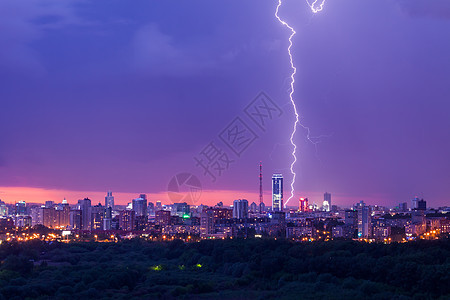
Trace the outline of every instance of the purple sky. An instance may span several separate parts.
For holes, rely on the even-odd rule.
[[[264,188],[269,191],[271,173],[282,172],[287,180],[284,194],[288,195],[290,155],[289,136],[294,118],[288,95],[290,69],[286,49],[289,32],[274,19],[275,0],[158,1],[92,0],[75,1],[43,0],[1,0],[0,8],[0,187],[24,187],[60,190],[102,192],[108,189],[124,193],[164,193],[172,176],[180,172],[192,172],[198,176],[206,190],[258,191],[258,163],[263,160],[265,175]],[[306,139],[306,132],[300,129],[296,137],[298,152],[296,196],[308,196],[318,203],[322,192],[330,191],[335,204],[345,205],[362,200],[392,205],[409,200],[416,195],[423,196],[431,206],[449,205],[450,188],[450,2],[446,0],[328,0],[322,13],[313,16],[305,1],[289,0],[279,13],[297,29],[293,50],[298,69],[295,97],[303,124],[310,127],[312,136],[322,136],[316,150]],[[211,141],[218,141],[218,134],[237,116],[244,117],[243,110],[260,91],[265,91],[283,110],[282,116],[271,121],[265,133],[252,126],[259,137],[214,183],[197,168],[193,158]],[[0,198],[8,201],[8,194],[3,192]]]

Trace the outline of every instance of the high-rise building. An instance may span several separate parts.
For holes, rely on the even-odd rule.
[[[182,217],[190,214],[190,205],[185,202],[181,203],[174,203],[172,206],[172,215],[175,215],[179,217]]]
[[[140,193],[139,198],[135,199],[132,200],[132,208],[135,212],[135,222],[136,222],[135,226],[135,230],[143,230],[147,227],[148,221],[148,206],[147,195],[145,194],[141,194]]]
[[[24,201],[19,201],[19,202],[15,204],[15,214],[18,215],[26,215],[26,202]]]
[[[155,207],[156,211],[162,210],[162,205],[161,201],[156,201],[156,203]]]
[[[119,225],[122,230],[129,231],[135,230],[135,211],[131,210],[123,210],[125,211],[121,211],[119,217]]]
[[[345,213],[345,220],[344,218],[345,225],[353,226],[357,226],[358,222],[357,223],[358,217],[358,212],[355,210],[346,210]]]
[[[427,204],[425,200],[423,199],[422,199],[418,201],[418,205],[417,209],[420,210],[421,210],[425,211],[427,206]]]
[[[164,226],[168,225],[170,224],[171,216],[170,211],[169,211],[160,210],[155,212],[155,225]]]
[[[282,174],[274,174],[272,177],[272,210],[275,211],[283,211],[283,178]]]
[[[258,209],[258,205],[254,202],[252,202],[250,206],[250,210],[252,213],[256,213]]]
[[[358,238],[367,238],[371,236],[371,214],[370,207],[365,205],[364,201],[359,201],[361,202],[356,204],[356,208],[358,216]]]
[[[406,212],[407,210],[407,202],[402,202],[404,203],[399,203],[399,211],[402,212]]]
[[[113,211],[114,209],[114,196],[112,195],[112,191],[108,191],[107,194],[107,196],[105,198],[105,206],[106,208],[111,207]]]
[[[308,212],[309,210],[308,198],[303,198],[302,196],[299,200],[299,211],[304,212]]]
[[[106,207],[104,211],[103,226],[103,230],[111,230],[112,228],[112,207]]]
[[[244,219],[248,218],[248,201],[244,199],[240,199],[238,200],[234,200],[233,205],[233,218],[240,219]]]
[[[206,236],[210,234],[214,234],[215,233],[214,220],[214,213],[211,209],[206,209],[201,212],[200,217],[200,233],[202,237]]]
[[[59,226],[65,228],[65,227],[70,225],[70,206],[66,199],[64,198],[60,206],[59,211],[60,216],[59,217]]]
[[[76,230],[78,230],[82,229],[82,212],[80,209],[76,209],[74,210],[70,210],[69,219],[70,217],[70,225],[71,229]]]
[[[217,234],[224,234],[227,236],[232,233],[232,229],[229,222],[233,215],[233,210],[228,208],[214,207],[216,208],[203,208],[200,213],[200,233],[201,237],[206,237]]]
[[[413,200],[412,198],[412,209],[418,209],[418,202],[421,200],[417,197],[416,196]]]
[[[7,207],[6,203],[1,200],[0,201],[0,217],[7,216],[8,214],[8,207]]]
[[[91,211],[92,209],[91,204],[91,200],[88,198],[86,198],[82,200],[78,200],[77,209],[82,211],[81,212],[81,229],[84,230],[91,230]]]
[[[136,216],[139,217],[147,217],[147,198],[145,194],[141,194],[140,197],[132,200],[132,211],[133,209],[136,213]]]
[[[70,209],[69,205],[65,199],[60,205],[54,205],[54,203],[50,204],[48,200],[45,205],[38,208],[33,208],[32,211],[33,215],[37,218],[33,222],[33,224],[42,224],[47,227],[52,228],[61,228],[63,229],[70,225]]]
[[[150,215],[154,215],[155,213],[155,204],[152,202],[148,202],[147,211],[148,214]]]
[[[34,226],[39,224],[43,224],[43,208],[40,206],[36,206],[31,208],[31,212],[30,212],[32,219],[32,226]]]
[[[324,193],[323,210],[326,211],[330,211],[331,209],[331,194],[327,192]]]
[[[102,203],[98,203],[98,205],[93,206],[91,209],[91,226],[92,230],[103,230],[104,226],[105,207],[100,204]]]
[[[48,208],[44,206],[42,209],[42,213],[43,225],[49,228],[55,228],[56,218],[56,210],[53,208]]]

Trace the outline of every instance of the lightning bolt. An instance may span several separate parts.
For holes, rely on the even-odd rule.
[[[293,160],[290,166],[290,171],[292,175],[291,187],[291,191],[290,196],[284,205],[286,207],[288,203],[294,196],[295,188],[294,188],[296,177],[296,173],[294,167],[297,161],[296,150],[297,150],[297,146],[294,140],[295,135],[299,124],[299,116],[296,104],[294,100],[293,96],[295,92],[295,77],[297,70],[293,61],[293,55],[291,50],[293,46],[293,38],[296,34],[295,29],[291,26],[279,16],[279,11],[283,3],[283,0],[278,0],[278,4],[276,8],[275,15],[276,19],[284,26],[289,29],[291,33],[288,40],[289,44],[287,50],[289,57],[290,65],[292,70],[291,77],[289,98],[293,108],[295,117],[295,121],[293,126],[293,130],[290,136],[290,142],[293,147],[292,156]],[[322,11],[326,0],[316,0],[311,3],[307,0],[306,1],[308,5],[314,14]],[[310,129],[300,123],[303,128],[307,130],[307,139],[312,142],[310,135]],[[313,144],[317,144],[313,142]]]
[[[312,4],[307,0],[306,1],[310,7],[313,13],[317,13],[323,10],[324,5],[326,0],[315,0]]]

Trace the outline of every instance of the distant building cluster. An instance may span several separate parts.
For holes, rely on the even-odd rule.
[[[155,203],[148,201],[146,194],[141,194],[125,206],[116,205],[112,191],[107,192],[104,203],[93,204],[89,198],[81,199],[74,205],[70,205],[65,199],[60,203],[48,201],[41,205],[35,204],[28,204],[23,201],[10,205],[0,201],[0,232],[7,232],[11,229],[28,228],[39,225],[62,231],[67,235],[91,234],[97,236],[102,232],[113,237],[117,235],[130,236],[144,235],[162,239],[179,238],[186,240],[193,239],[231,238],[238,237],[279,237],[302,241],[341,239],[352,239],[382,242],[402,242],[418,238],[434,239],[441,235],[450,233],[450,208],[428,209],[425,199],[413,198],[410,209],[405,201],[394,208],[373,205],[367,205],[363,200],[349,208],[342,209],[332,203],[332,193],[324,192],[322,207],[310,202],[307,197],[298,198],[298,207],[286,208],[283,204],[283,176],[275,173],[272,178],[272,206],[265,206],[263,202],[249,204],[247,199],[236,199],[231,207],[227,207],[221,202],[214,206],[192,206],[182,202],[164,206],[159,200]]]

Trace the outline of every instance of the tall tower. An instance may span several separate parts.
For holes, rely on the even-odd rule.
[[[136,217],[147,217],[147,198],[145,194],[141,194],[140,197],[132,200],[132,208],[136,213]]]
[[[419,208],[419,204],[418,204],[420,200],[417,196],[412,200],[412,209],[417,209]]]
[[[85,198],[82,200],[78,200],[77,209],[77,210],[81,210],[81,229],[84,230],[91,230],[91,218],[92,210],[91,201],[89,198]]]
[[[260,169],[259,180],[259,193],[260,191],[259,198],[259,212],[262,213],[263,213],[264,209],[263,195],[262,176],[262,163],[260,160],[260,166],[259,164]]]
[[[283,211],[283,178],[282,174],[273,174],[272,179],[272,210],[275,211]]]
[[[330,211],[331,209],[331,194],[327,192],[324,193],[323,210],[326,211]]]
[[[367,238],[371,236],[371,211],[370,207],[365,205],[364,201],[361,201],[354,206],[356,206],[357,216],[357,220],[358,238]]]
[[[234,200],[233,205],[233,218],[241,219],[245,219],[248,218],[248,201],[245,199],[240,199],[238,200]]]
[[[114,196],[112,195],[112,191],[108,191],[107,194],[107,196],[105,198],[105,207],[107,208],[111,207],[113,211],[114,209]]]

